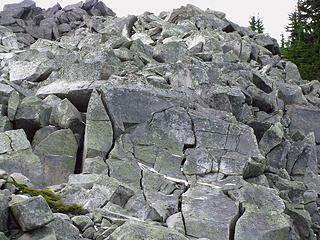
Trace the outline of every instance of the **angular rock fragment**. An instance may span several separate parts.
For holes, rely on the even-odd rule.
[[[43,179],[42,164],[40,159],[36,155],[32,153],[30,144],[26,137],[26,135],[23,130],[14,130],[10,131],[7,131],[3,133],[0,133],[0,164],[2,169],[6,170],[9,174],[16,172],[21,173],[30,179],[32,183],[38,186],[42,186],[44,183]]]
[[[55,104],[53,103],[52,111],[50,117],[50,122],[52,125],[66,129],[69,128],[75,131],[75,132],[83,127],[81,121],[82,123],[82,118],[80,113],[72,103],[67,99],[63,99]]]
[[[14,124],[16,128],[20,128],[24,129],[29,139],[31,140],[35,132],[41,127],[43,127],[49,125],[49,120],[51,112],[51,107],[43,102],[42,100],[34,96],[30,96],[23,99],[20,104],[15,115],[15,120]]]
[[[33,197],[20,202],[14,203],[10,205],[10,209],[13,215],[17,221],[19,225],[23,231],[28,231],[36,229],[44,226],[51,222],[54,218],[54,217],[47,203],[43,197],[39,196],[40,197]]]
[[[50,74],[52,70],[50,67],[40,66],[37,63],[24,61],[15,61],[9,65],[10,71],[10,81],[20,84],[24,81],[29,81],[33,82],[45,80]]]
[[[47,187],[61,197],[66,204],[78,204],[89,213],[85,215],[77,216],[55,213],[50,222],[39,222],[43,217],[29,219],[23,224],[31,229],[24,233],[8,214],[8,199],[12,205],[28,205],[19,220],[30,218],[34,212],[42,214],[45,208],[29,207],[28,202],[38,198],[27,196],[12,184],[0,179],[0,198],[0,238],[21,239],[73,240],[80,239],[230,239],[238,240],[263,239],[316,239],[320,233],[320,213],[318,208],[320,195],[318,122],[317,112],[320,106],[320,81],[303,82],[296,64],[281,58],[278,43],[266,34],[259,34],[229,21],[224,13],[211,10],[203,10],[190,4],[158,15],[148,12],[138,16],[116,17],[115,13],[100,0],[88,0],[62,7],[58,4],[47,10],[36,6],[32,0],[25,0],[21,3],[6,5],[0,15],[0,166],[0,177],[9,177],[19,183],[35,188]]]
[[[315,138],[317,143],[320,143],[320,132],[317,130],[319,129],[317,123],[318,122],[320,117],[320,113],[318,109],[301,106],[297,105],[294,105],[289,108],[289,114],[291,121],[290,127],[290,131],[294,131],[298,130],[302,131],[302,133],[306,135],[311,132],[315,133]]]
[[[113,145],[113,127],[100,95],[94,90],[91,95],[91,97],[88,106],[86,118],[86,124],[84,146],[84,158],[96,157],[97,156],[106,157],[110,151]]]
[[[188,239],[181,234],[173,230],[168,230],[167,228],[160,226],[153,225],[145,223],[132,221],[128,221],[123,225],[115,230],[108,238],[110,240],[115,240],[120,238],[118,237],[124,237],[129,239],[131,238],[148,239],[156,239],[154,240],[160,239],[184,240]]]
[[[66,98],[77,107],[77,109],[85,111],[88,105],[89,99],[91,95],[92,90],[96,87],[99,87],[103,83],[88,81],[83,81],[69,82],[64,80],[62,81],[57,81],[42,87],[38,89],[36,95],[40,97],[45,97],[49,95],[53,94],[61,98]]]
[[[20,240],[36,240],[40,239],[51,240],[57,240],[55,232],[52,228],[48,227],[41,227],[41,228],[30,231],[27,232],[22,235],[19,239]]]
[[[235,202],[231,200],[221,191],[209,186],[200,186],[191,187],[182,197],[182,215],[184,220],[186,235],[199,238],[220,239],[230,239],[230,229],[235,223],[238,217],[239,211],[238,207]]]
[[[283,134],[284,136],[283,129],[283,125],[282,127],[281,123],[276,123],[276,124],[267,130],[264,134],[262,138],[259,143],[259,147],[262,153],[266,154],[270,152],[271,150],[282,142]]]
[[[5,191],[0,191],[0,232],[7,232],[8,228],[9,210],[9,199],[10,191],[9,193],[6,189]]]
[[[247,240],[254,239],[290,239],[291,229],[292,226],[289,217],[284,212],[285,207],[283,202],[277,194],[276,190],[271,189],[256,185],[247,184],[241,191],[243,200],[244,213],[237,222],[235,228],[235,235],[234,239],[240,240],[249,239]]]
[[[121,206],[127,202],[129,198],[133,196],[134,192],[130,188],[113,178],[109,177],[105,175],[97,174],[82,174],[80,175],[71,175],[68,184],[70,185],[63,189],[62,194],[61,192],[62,197],[66,203],[75,203],[79,204],[85,208],[85,209],[92,210],[103,207],[107,202],[110,202]]]
[[[35,146],[34,152],[41,160],[43,167],[44,180],[46,185],[53,185],[62,183],[67,181],[69,175],[74,173],[76,164],[76,160],[78,147],[78,144],[74,135],[70,129],[64,130],[58,130],[50,134]]]
[[[54,214],[53,219],[49,224],[46,225],[50,228],[55,232],[56,238],[58,240],[68,240],[70,239],[75,240],[80,239],[79,235],[80,233],[78,229],[69,221],[65,220],[59,216],[55,215]]]
[[[8,100],[7,114],[10,121],[14,121],[15,117],[20,101],[20,96],[18,92],[14,91],[13,91],[10,96]]]
[[[116,136],[121,132],[123,132],[126,127],[134,125],[140,123],[144,122],[150,117],[153,112],[158,112],[171,107],[173,104],[167,99],[172,96],[166,92],[157,89],[147,88],[137,88],[134,86],[109,86],[107,85],[102,88],[102,90],[110,117],[113,122],[115,128],[114,131],[116,131]]]

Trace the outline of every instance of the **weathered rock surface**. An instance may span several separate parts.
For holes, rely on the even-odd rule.
[[[320,179],[319,175],[320,139],[319,131],[320,85],[318,80],[309,82],[302,80],[296,65],[280,57],[278,42],[265,34],[258,34],[227,20],[226,14],[208,9],[204,11],[190,4],[158,15],[147,12],[138,16],[119,17],[100,0],[88,0],[62,7],[58,4],[47,10],[39,8],[32,0],[25,1],[6,5],[0,15],[0,238],[62,240],[101,239],[207,239],[211,240],[296,239],[318,240],[320,233]],[[84,209],[83,215],[52,213],[44,198],[27,196],[11,183],[7,182],[8,178],[28,187],[47,187],[61,197],[65,204],[77,204]]]
[[[46,225],[53,220],[53,215],[45,199],[39,196],[40,197],[35,197],[24,200],[10,205],[10,209],[16,220],[23,231],[28,231],[36,229]]]

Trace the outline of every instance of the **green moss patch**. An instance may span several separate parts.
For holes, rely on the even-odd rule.
[[[16,187],[18,193],[21,194],[25,194],[29,195],[33,197],[37,196],[41,196],[45,199],[52,210],[53,212],[69,214],[78,215],[86,214],[88,212],[87,211],[77,204],[65,204],[61,198],[61,197],[52,191],[48,189],[35,189],[28,186],[24,184],[17,183],[14,179],[11,180],[5,179],[7,183],[12,184]]]

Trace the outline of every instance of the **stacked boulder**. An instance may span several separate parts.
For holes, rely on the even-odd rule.
[[[89,0],[62,8],[58,5],[46,10],[37,8],[32,1],[26,0],[21,3],[6,5],[0,17],[0,170],[0,239],[109,239],[163,239],[255,240],[318,239],[320,235],[320,178],[319,174],[320,140],[319,124],[320,114],[320,81],[303,81],[295,64],[281,58],[276,40],[265,34],[257,34],[226,19],[225,14],[217,11],[203,10],[191,5],[157,15],[147,12],[139,16],[118,17],[101,2]],[[58,195],[65,204],[76,204],[84,210],[83,214],[55,212],[44,198],[20,193],[19,184],[25,188],[46,188]]]
[[[61,35],[69,32],[73,29],[75,29],[82,25],[85,18],[91,16],[99,16],[103,17],[110,16],[115,16],[115,13],[102,2],[97,0],[89,0],[75,4],[69,5],[63,8],[58,3],[54,6],[46,10],[36,7],[35,1],[29,0],[25,0],[20,3],[9,4],[4,6],[3,10],[0,15],[0,25],[4,26],[11,30],[17,37],[18,43],[23,46],[27,46],[33,43],[38,39],[41,38],[50,40],[59,39]],[[5,41],[10,41],[7,37]]]

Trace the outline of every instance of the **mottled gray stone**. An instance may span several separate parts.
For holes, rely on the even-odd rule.
[[[20,96],[18,92],[14,91],[13,91],[10,96],[8,100],[8,104],[7,111],[8,117],[10,121],[14,121],[16,113],[17,110],[20,102]]]
[[[32,62],[24,61],[14,61],[16,62],[12,62],[9,66],[10,70],[10,81],[20,84],[24,81],[29,81],[34,82],[41,81],[47,78],[50,73],[51,73],[52,69],[49,67],[45,67],[44,65],[40,65],[36,63]]]
[[[249,239],[289,239],[291,226],[290,218],[284,213],[285,206],[282,200],[278,195],[276,190],[252,184],[246,184],[241,190],[243,205],[245,212],[236,223],[235,232],[235,239],[240,240]]]
[[[17,221],[19,225],[23,231],[28,231],[36,229],[42,227],[47,224],[51,222],[54,218],[50,208],[45,200],[41,195],[37,197],[33,197],[20,202],[16,203],[10,205],[10,209],[13,215]]]
[[[291,132],[298,130],[302,131],[302,133],[306,135],[311,132],[315,133],[315,138],[317,143],[320,143],[320,132],[317,124],[320,119],[320,112],[318,109],[295,105],[293,105],[289,107],[288,116],[289,114],[291,120],[290,129]]]
[[[184,219],[186,234],[199,238],[204,237],[211,239],[228,239],[231,237],[230,233],[230,229],[234,224],[238,217],[238,207],[235,202],[231,200],[221,191],[209,186],[198,185],[190,188],[187,192],[182,195],[182,214]]]
[[[301,77],[297,66],[293,63],[289,61],[287,61],[285,67],[286,77],[286,81],[291,82],[289,81],[293,81],[296,82],[301,80]]]
[[[3,232],[7,232],[8,228],[9,210],[9,200],[10,192],[6,190],[2,191],[0,191],[0,231]]]
[[[83,166],[82,173],[95,174],[103,174],[108,175],[109,169],[108,165],[107,165],[102,157],[97,157],[93,158],[87,158],[83,160]]]
[[[93,157],[100,156],[104,158],[110,151],[113,145],[113,129],[112,124],[103,103],[100,95],[94,90],[89,101],[86,118],[86,124],[84,144],[84,158],[88,158]]]
[[[15,127],[24,129],[27,135],[30,140],[32,139],[35,132],[41,127],[43,127],[49,125],[49,120],[51,111],[51,107],[43,102],[42,100],[34,96],[28,96],[30,97],[25,97],[20,103],[15,116]]]
[[[0,152],[3,154],[0,154],[0,162],[1,168],[5,170],[10,174],[16,172],[21,173],[30,179],[33,184],[39,186],[43,185],[43,179],[42,164],[40,160],[36,155],[32,153],[30,144],[26,137],[26,135],[23,130],[10,130],[0,134]]]
[[[56,215],[53,218],[53,219],[47,226],[53,229],[56,235],[56,239],[59,240],[78,240],[83,239],[80,237],[80,233],[77,227],[76,227],[69,221],[65,220],[60,217]]]
[[[78,144],[74,135],[70,129],[56,131],[50,134],[39,143],[35,147],[34,152],[41,160],[43,166],[43,170],[45,182],[46,185],[50,185],[59,184],[67,181],[69,175],[74,173],[75,169],[77,152],[78,148]]]
[[[52,111],[50,117],[50,123],[55,126],[67,129],[67,128],[76,129],[81,125],[82,119],[80,112],[77,109],[68,99],[64,99],[62,100],[52,107]]]
[[[284,135],[283,131],[283,127],[281,123],[276,123],[276,124],[269,128],[264,134],[262,138],[259,143],[259,149],[260,149],[262,153],[267,154],[274,148],[282,142],[282,139]]]
[[[187,46],[182,43],[176,42],[170,42],[162,45],[158,45],[154,50],[153,55],[155,59],[159,62],[164,63],[174,63],[188,56],[188,53]]]
[[[114,240],[118,239],[122,237],[129,239],[142,239],[150,240],[152,239],[157,240],[164,239],[180,240],[184,240],[188,239],[181,234],[173,230],[170,230],[167,228],[160,226],[153,225],[141,222],[129,221],[128,221],[120,227],[115,230],[108,238],[110,240]]]
[[[17,239],[20,240],[57,240],[56,235],[53,229],[49,227],[42,227],[40,228],[35,230],[29,231],[25,233],[20,237]]]

